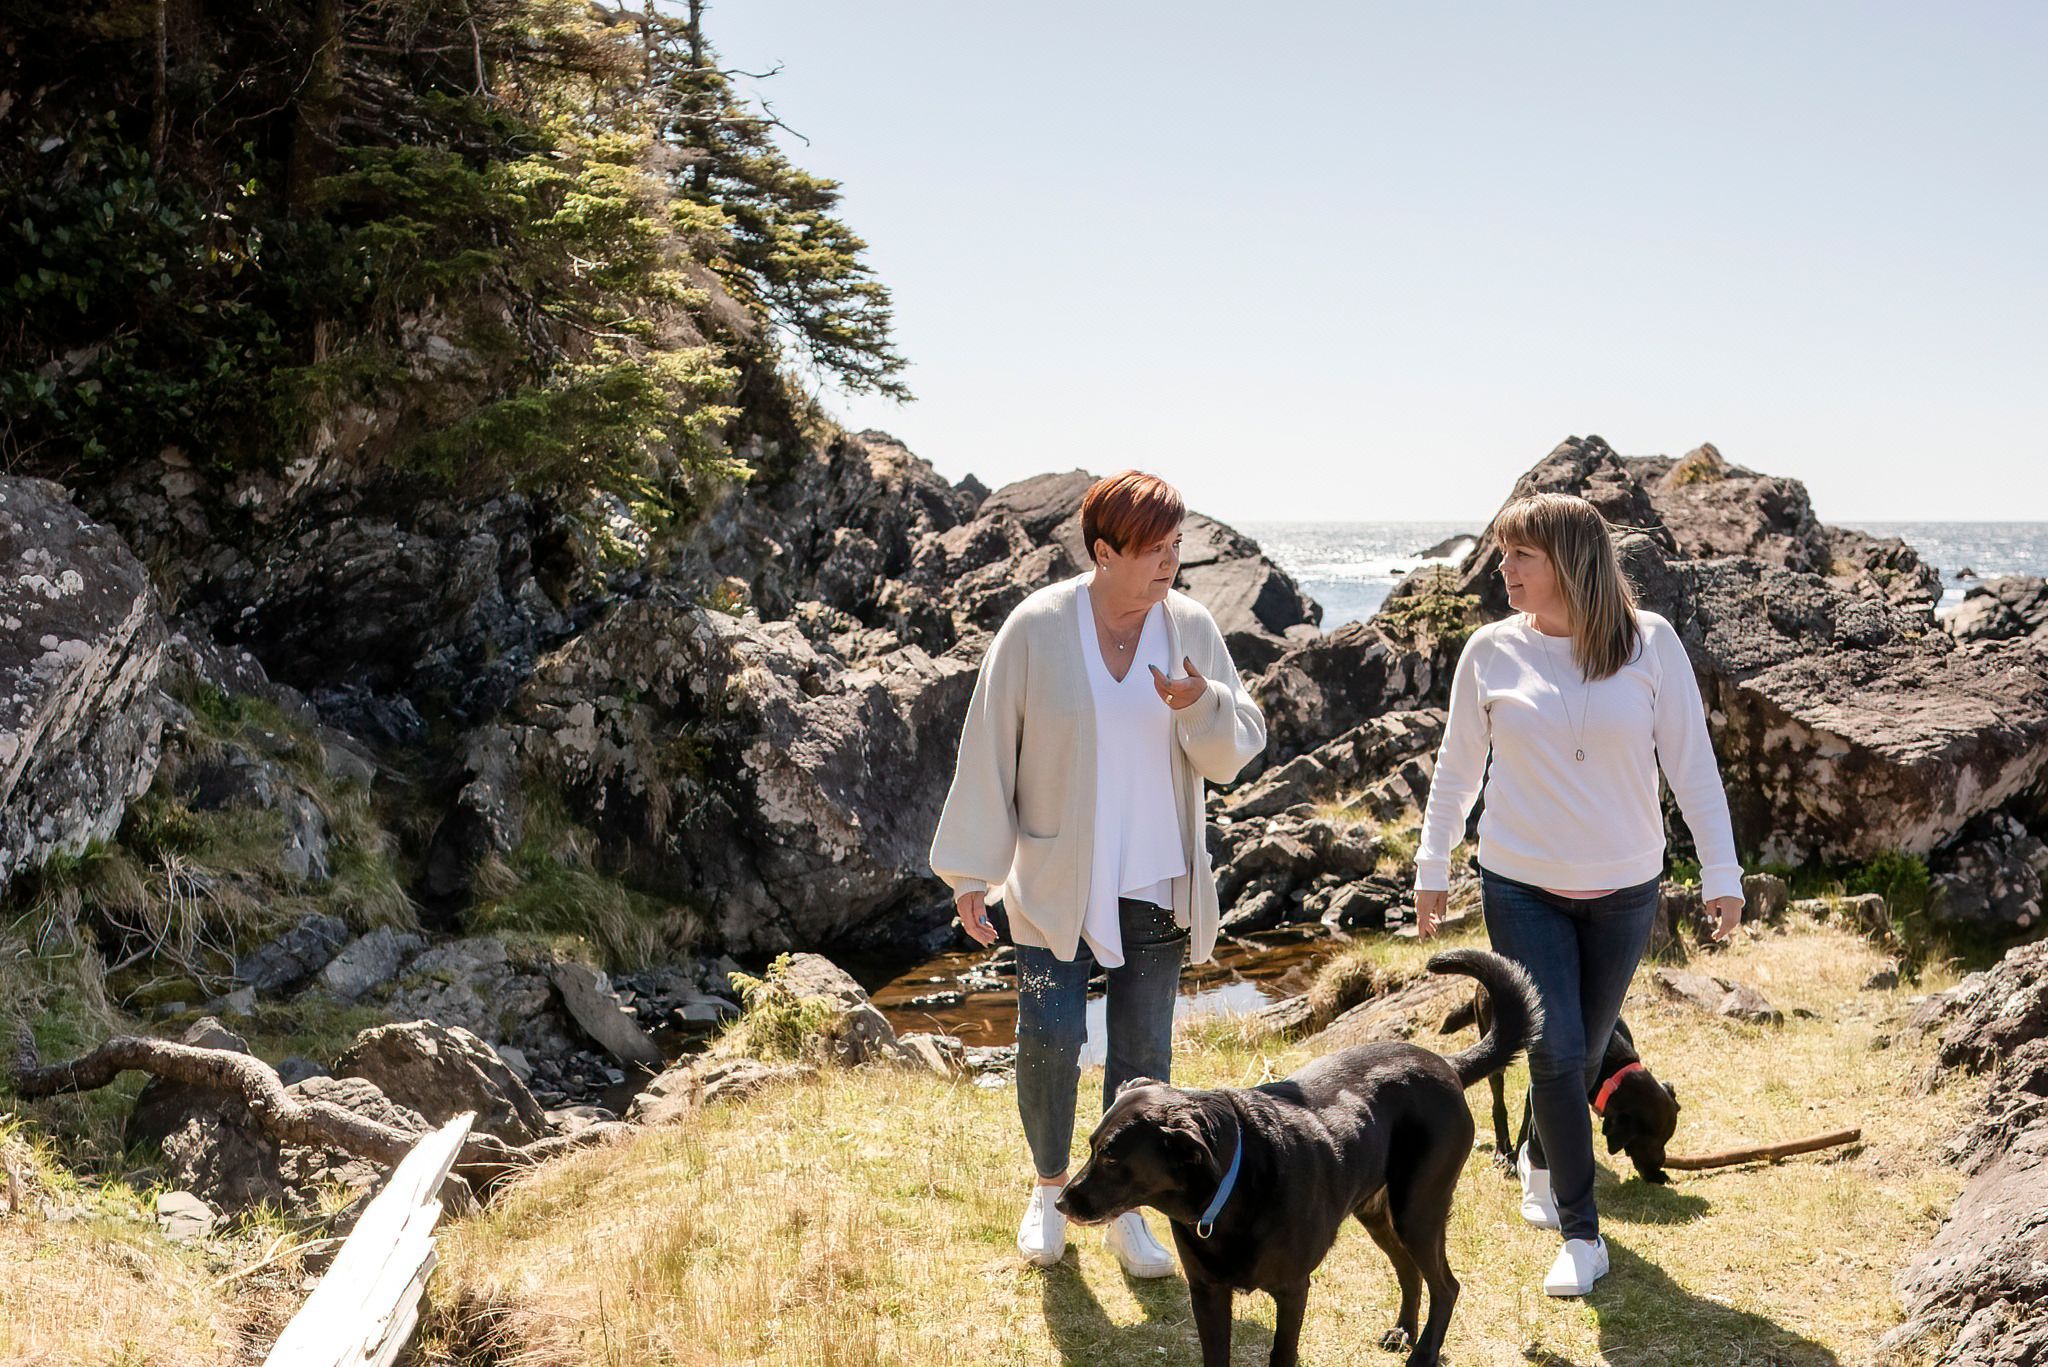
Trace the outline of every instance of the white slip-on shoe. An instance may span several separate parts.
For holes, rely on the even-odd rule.
[[[1609,1258],[1604,1239],[1596,1236],[1595,1240],[1566,1239],[1544,1282],[1544,1290],[1548,1295],[1560,1297],[1581,1296],[1590,1292],[1597,1279],[1609,1272]]]
[[[1066,1249],[1066,1218],[1054,1205],[1062,1188],[1034,1182],[1032,1193],[1019,1226],[1016,1243],[1019,1253],[1027,1263],[1040,1267],[1051,1267],[1059,1262]]]
[[[1560,1219],[1557,1210],[1549,1171],[1545,1168],[1535,1168],[1531,1164],[1526,1143],[1517,1153],[1516,1163],[1522,1186],[1521,1214],[1525,1221],[1535,1227],[1554,1230],[1560,1228]]]
[[[1120,1215],[1109,1223],[1106,1232],[1106,1241],[1126,1273],[1135,1278],[1159,1278],[1171,1275],[1175,1269],[1174,1257],[1154,1237],[1140,1212],[1133,1210]]]

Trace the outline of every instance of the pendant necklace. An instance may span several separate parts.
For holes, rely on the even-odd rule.
[[[1571,732],[1575,743],[1574,756],[1576,761],[1583,762],[1586,757],[1583,745],[1583,732],[1587,715],[1587,707],[1590,682],[1580,670],[1582,683],[1580,714],[1578,722]],[[1546,658],[1553,666],[1553,675],[1560,672],[1555,667],[1555,659],[1550,637],[1535,628],[1532,617],[1529,630],[1544,641],[1543,650]],[[1571,711],[1568,698],[1563,689],[1553,678],[1553,686],[1558,692],[1565,711],[1568,726],[1572,726]]]
[[[1132,637],[1129,643],[1118,640],[1115,634],[1101,618],[1097,616],[1096,621],[1100,626],[1103,634],[1108,637],[1111,643],[1120,654],[1129,651],[1143,632],[1146,619],[1141,619],[1138,630]],[[1091,594],[1091,607],[1093,601]]]

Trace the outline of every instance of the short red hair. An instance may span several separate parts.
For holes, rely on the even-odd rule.
[[[1185,519],[1186,507],[1179,492],[1159,477],[1130,468],[1097,481],[1088,491],[1081,504],[1083,538],[1089,560],[1094,560],[1097,540],[1105,540],[1121,555],[1166,536]]]

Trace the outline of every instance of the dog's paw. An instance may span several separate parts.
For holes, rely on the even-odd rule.
[[[1505,1153],[1497,1152],[1492,1155],[1492,1164],[1506,1176],[1515,1177],[1519,1176],[1517,1168],[1516,1156],[1514,1152],[1510,1151]]]
[[[1386,1331],[1379,1341],[1379,1346],[1384,1352],[1405,1352],[1412,1347],[1412,1339],[1407,1331],[1397,1326]]]

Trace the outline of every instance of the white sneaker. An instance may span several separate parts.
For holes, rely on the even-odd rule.
[[[1566,1239],[1544,1282],[1544,1291],[1551,1296],[1581,1296],[1589,1293],[1597,1279],[1609,1272],[1609,1257],[1603,1237],[1592,1240]]]
[[[1027,1263],[1040,1267],[1051,1267],[1061,1260],[1066,1248],[1065,1217],[1054,1204],[1062,1188],[1034,1182],[1030,1199],[1019,1226],[1016,1243],[1019,1253]]]
[[[1134,1210],[1118,1216],[1108,1224],[1105,1237],[1108,1245],[1125,1271],[1134,1278],[1158,1278],[1171,1275],[1176,1268],[1171,1253],[1154,1238],[1141,1213]]]
[[[1517,1153],[1516,1165],[1522,1186],[1521,1214],[1526,1222],[1536,1227],[1555,1230],[1561,1226],[1548,1169],[1532,1167],[1526,1143]]]

